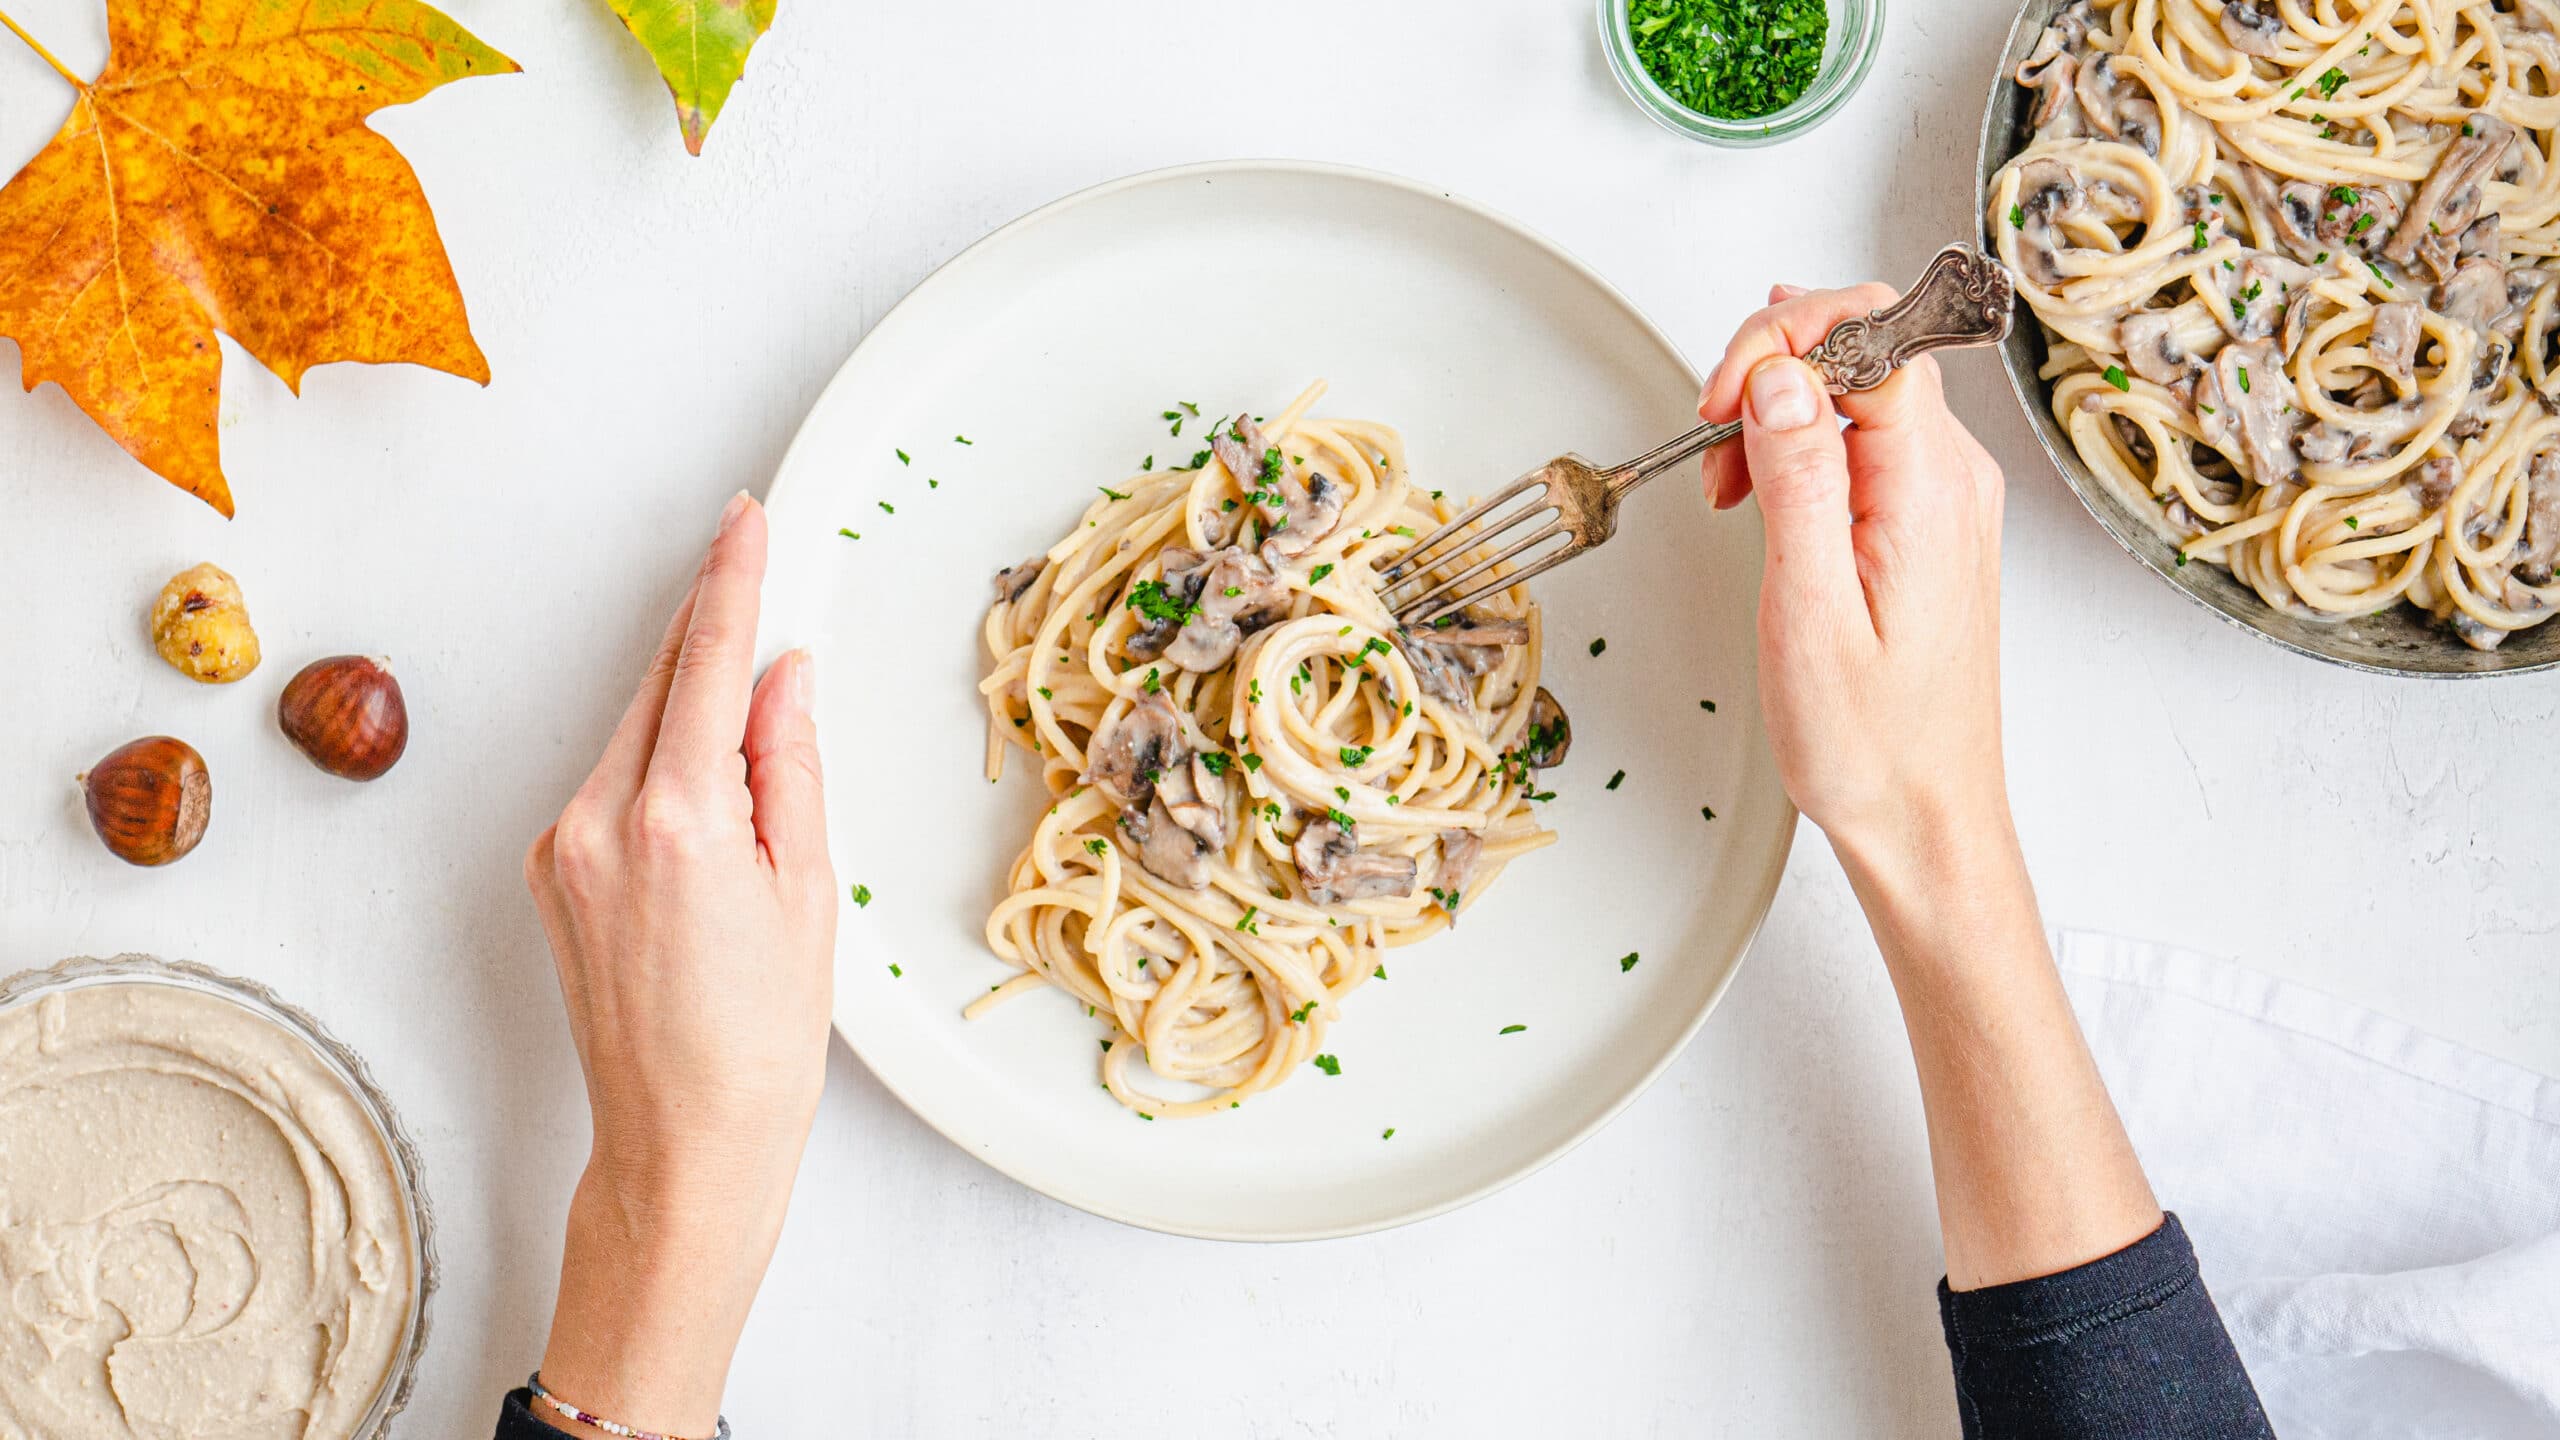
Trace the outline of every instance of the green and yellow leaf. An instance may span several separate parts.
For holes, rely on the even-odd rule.
[[[673,95],[688,151],[698,156],[732,89],[742,76],[752,47],[772,26],[779,0],[611,0],[612,7],[652,58]]]

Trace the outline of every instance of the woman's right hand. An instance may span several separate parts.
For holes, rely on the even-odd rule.
[[[1744,445],[1709,451],[1704,478],[1719,510],[1756,493],[1765,525],[1766,563],[1759,620],[1761,693],[1785,786],[1805,815],[1826,831],[1845,857],[1884,858],[1909,844],[2009,829],[2000,737],[1998,625],[2002,479],[1999,468],[1947,409],[1935,361],[1923,356],[1871,391],[1829,397],[1818,374],[1799,359],[1839,321],[1892,303],[1896,293],[1881,284],[1842,290],[1773,289],[1770,306],[1743,324],[1708,383],[1698,411],[1708,421],[1744,421]]]

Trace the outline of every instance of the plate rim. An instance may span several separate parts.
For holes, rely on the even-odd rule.
[[[1376,1234],[1427,1221],[1477,1203],[1542,1172],[1618,1118],[1682,1056],[1724,1001],[1766,925],[1800,830],[1800,811],[1779,787],[1782,840],[1748,890],[1752,915],[1733,960],[1687,1025],[1655,1061],[1571,1131],[1493,1178],[1456,1194],[1383,1211],[1376,1219],[1302,1229],[1234,1228],[1184,1225],[1133,1212],[1074,1185],[1039,1182],[946,1125],[870,1058],[840,1020],[841,1005],[830,1005],[830,1029],[879,1084],[915,1118],[969,1157],[1036,1195],[1133,1229],[1190,1239],[1249,1244],[1295,1244]],[[828,408],[861,355],[900,312],[952,282],[950,278],[971,256],[1067,212],[1138,189],[1223,176],[1292,175],[1394,191],[1450,208],[1528,243],[1606,299],[1686,374],[1692,385],[1703,385],[1701,374],[1673,339],[1618,287],[1572,251],[1516,218],[1447,188],[1385,171],[1333,162],[1283,158],[1239,158],[1188,163],[1139,171],[1087,186],[1040,204],[981,236],[936,265],[867,329],[811,403],[764,489],[766,507],[805,486],[792,482],[817,415]]]

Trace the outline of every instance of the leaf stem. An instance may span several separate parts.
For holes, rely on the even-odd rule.
[[[90,87],[5,12],[0,12],[0,26],[4,26],[28,46],[51,68],[76,89],[86,93]]]

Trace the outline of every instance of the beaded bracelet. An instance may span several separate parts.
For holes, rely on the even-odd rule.
[[[675,1436],[641,1430],[588,1412],[558,1397],[544,1388],[538,1370],[527,1380],[530,1393],[539,1401],[574,1421],[593,1426],[625,1440],[683,1440]],[[732,1440],[730,1427],[724,1416],[719,1418],[717,1433],[711,1440]]]

